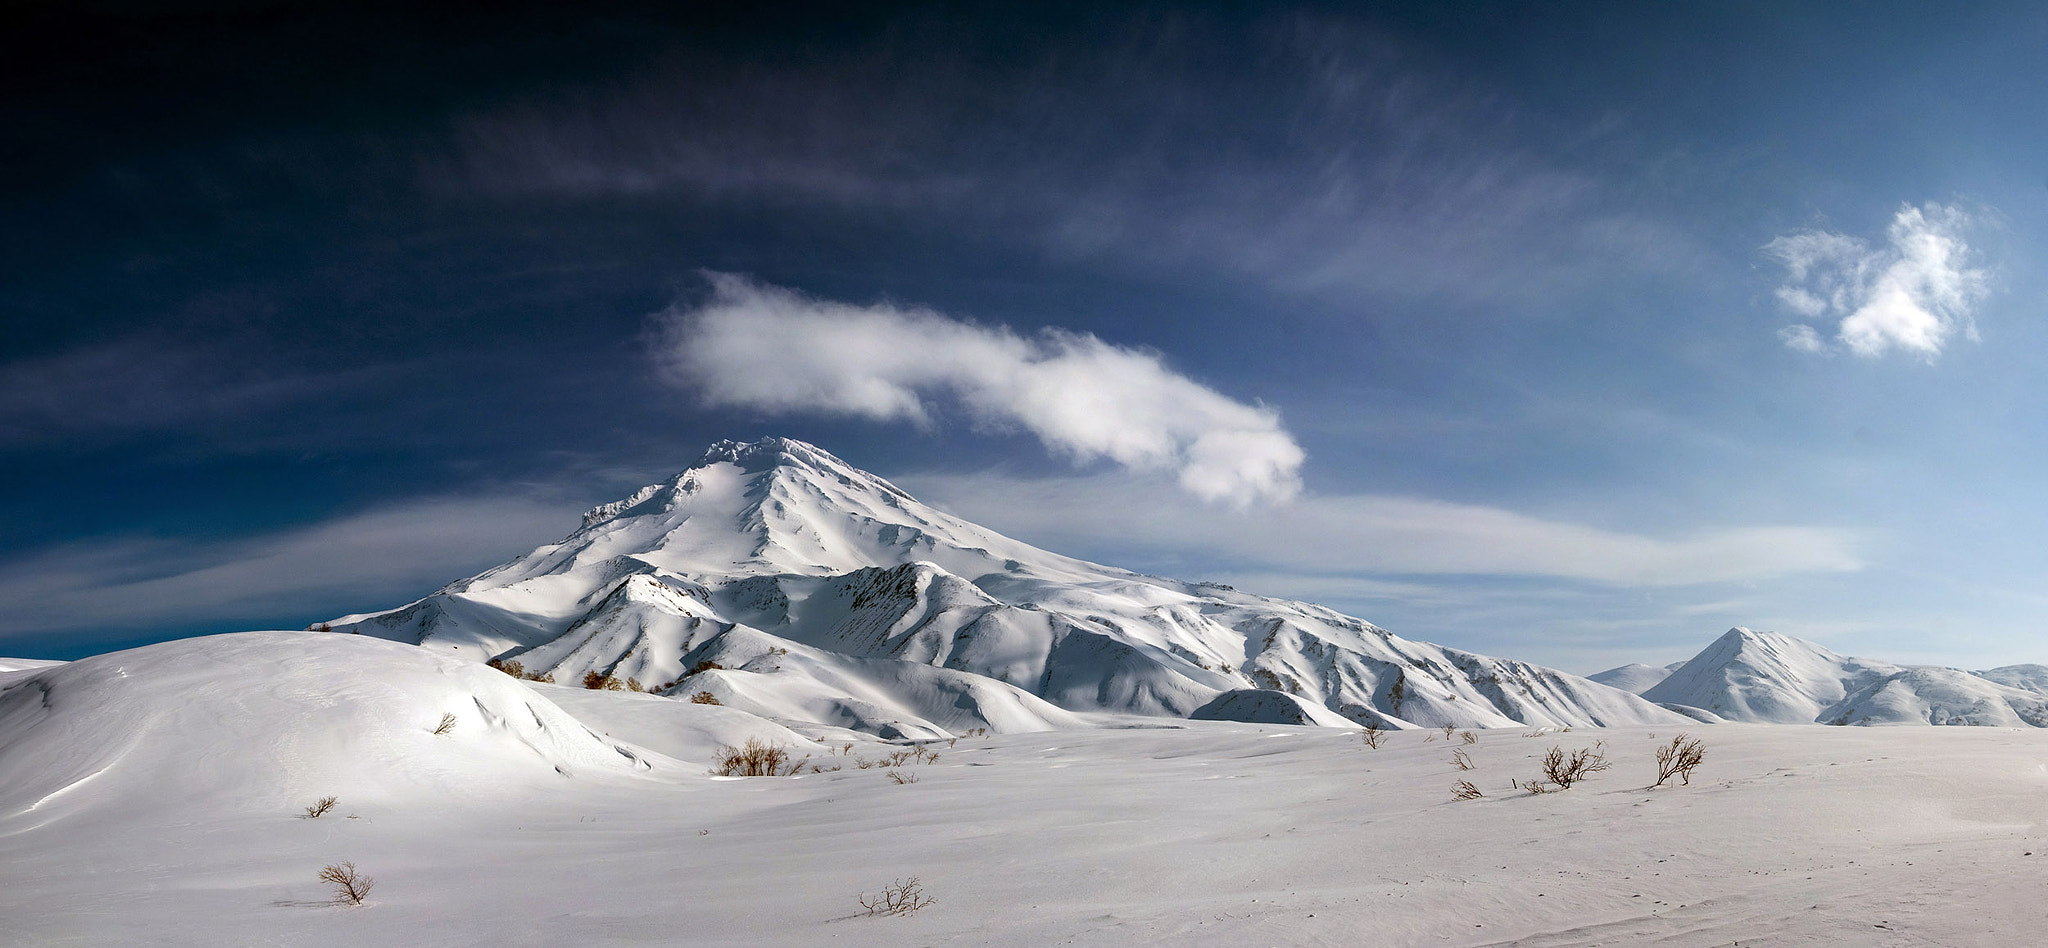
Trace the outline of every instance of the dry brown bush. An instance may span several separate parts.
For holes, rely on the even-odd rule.
[[[881,893],[871,898],[863,892],[859,897],[859,904],[866,910],[868,915],[901,915],[914,913],[935,903],[934,899],[923,893],[919,877],[913,876],[887,884]]]
[[[1388,732],[1385,728],[1376,723],[1370,723],[1365,725],[1361,732],[1361,737],[1367,748],[1376,749],[1381,746]]]
[[[722,704],[713,694],[707,691],[699,691],[692,695],[689,700],[694,704],[717,705]]]
[[[1688,785],[1691,772],[1704,760],[1704,747],[1701,741],[1682,733],[1666,745],[1658,747],[1656,754],[1660,775],[1653,786],[1661,786],[1673,775],[1681,777],[1683,785]]]
[[[323,868],[318,877],[320,881],[336,887],[334,901],[338,903],[357,905],[362,903],[375,884],[373,879],[360,873],[351,861],[336,865],[330,865]]]
[[[583,687],[590,690],[603,690],[607,676],[601,672],[593,670],[586,673],[582,680]]]
[[[722,776],[787,776],[801,771],[805,761],[791,762],[789,751],[780,745],[769,745],[756,738],[749,738],[744,745],[737,747],[726,745],[720,747],[714,759],[712,774]]]
[[[337,798],[331,795],[320,798],[315,804],[305,807],[305,817],[309,819],[315,819],[330,811],[337,804]]]
[[[458,719],[453,713],[444,713],[436,727],[432,730],[433,734],[438,736],[450,734],[454,729]]]
[[[1601,751],[1604,742],[1596,742],[1595,747],[1578,749],[1568,754],[1562,750],[1561,745],[1554,745],[1544,758],[1543,769],[1546,780],[1560,790],[1567,789],[1591,775],[1608,769],[1612,766]]]
[[[1468,771],[1474,769],[1474,764],[1470,757],[1463,750],[1454,750],[1452,761],[1459,771]]]
[[[1477,740],[1476,736],[1469,730],[1460,733],[1461,742],[1467,745],[1475,744]]]
[[[1442,728],[1444,739],[1448,742],[1454,735],[1456,729],[1453,725],[1445,724]]]
[[[890,778],[898,785],[904,785],[917,782],[918,778],[915,774],[906,773],[902,771],[890,770],[885,774]]]
[[[1454,798],[1458,800],[1469,800],[1485,796],[1477,787],[1468,780],[1461,779],[1454,786]]]

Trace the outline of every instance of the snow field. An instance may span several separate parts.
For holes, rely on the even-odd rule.
[[[1471,746],[1422,729],[1394,733],[1375,751],[1348,730],[1207,722],[1003,734],[930,743],[938,762],[901,766],[919,779],[905,786],[834,751],[872,760],[903,746],[800,724],[792,731],[735,710],[639,695],[534,686],[424,650],[350,637],[271,633],[194,640],[181,654],[136,650],[43,671],[0,692],[0,944],[978,944],[1635,945],[2032,944],[2048,913],[2037,894],[2048,857],[2048,736],[2036,729],[1719,726],[1687,728],[1709,751],[1691,786],[1645,790],[1671,728],[1478,730]],[[802,732],[829,739],[800,751],[844,770],[792,778],[712,779],[695,757],[722,742]],[[428,733],[445,702],[478,698],[540,707],[561,744],[494,730],[468,714],[447,737]],[[1538,777],[1544,751],[1602,742],[1615,767],[1562,794],[1518,794],[1508,782]],[[937,902],[911,917],[866,917],[856,899],[912,875]],[[365,906],[335,907],[315,873],[345,859],[378,881]],[[300,810],[325,792],[341,798],[332,814],[309,821]],[[47,683],[54,707],[22,703],[24,681]],[[1451,785],[1470,778],[1487,797],[1455,802]],[[1459,772],[1452,751],[1467,752],[1476,769]],[[95,760],[96,777],[67,762]]]

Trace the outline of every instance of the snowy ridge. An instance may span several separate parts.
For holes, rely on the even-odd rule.
[[[1186,717],[1232,691],[1283,692],[1322,710],[1313,719],[1390,726],[1579,726],[1683,722],[1683,718],[1628,693],[1550,669],[1405,640],[1369,623],[1321,607],[1143,575],[1049,553],[928,507],[886,481],[802,441],[771,439],[713,444],[695,467],[589,512],[572,535],[398,610],[336,619],[334,628],[423,645],[476,661],[502,657],[570,684],[594,671],[677,697],[701,693],[777,720],[904,736],[941,736],[979,727],[1008,731],[1077,726],[1076,713]]]

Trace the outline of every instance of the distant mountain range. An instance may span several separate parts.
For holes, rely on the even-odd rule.
[[[730,706],[774,721],[841,727],[886,737],[938,737],[982,727],[1003,731],[1113,724],[1136,717],[1389,727],[1598,726],[1711,722],[2048,726],[2048,666],[2022,665],[1974,673],[1845,657],[1791,636],[1733,628],[1690,661],[1669,666],[1627,665],[1588,677],[1410,640],[1319,605],[1254,596],[1223,585],[1162,579],[1050,553],[926,506],[895,486],[805,442],[771,437],[754,443],[720,442],[689,470],[589,512],[572,535],[398,609],[336,619],[332,628],[406,642],[564,683],[629,688]]]
[[[1627,691],[1540,666],[1406,640],[1359,619],[1311,604],[1255,596],[1224,586],[1148,576],[1052,554],[928,507],[895,486],[805,442],[774,438],[751,443],[719,442],[686,472],[591,511],[569,537],[398,609],[334,620],[332,627],[517,666],[563,683],[606,681],[743,709],[774,720],[839,726],[888,737],[944,736],[983,726],[1004,732],[1113,722],[1131,716],[1410,727],[1577,726],[1684,723],[1688,719]]]
[[[1735,627],[1690,660],[1664,668],[1631,664],[1592,675],[1590,679],[1639,693],[1646,699],[1699,717],[1757,723],[1854,725],[1898,724],[2013,726],[2048,727],[2048,665],[2016,665],[1976,672],[1933,666],[1908,666],[1842,656],[1815,643],[1775,633]]]

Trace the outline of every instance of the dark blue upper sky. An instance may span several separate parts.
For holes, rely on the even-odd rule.
[[[1967,666],[2048,660],[2042,385],[2048,369],[2039,267],[2048,215],[2048,12],[2033,4],[1404,4],[1384,5],[760,7],[716,13],[606,6],[192,3],[39,4],[0,29],[0,181],[0,654],[65,658],[178,634],[282,626],[395,605],[568,532],[580,511],[689,464],[710,440],[784,434],[813,441],[957,513],[1063,553],[1335,605],[1413,637],[1590,671],[1626,660],[1673,661],[1738,622],[1817,639],[1846,651]]]

